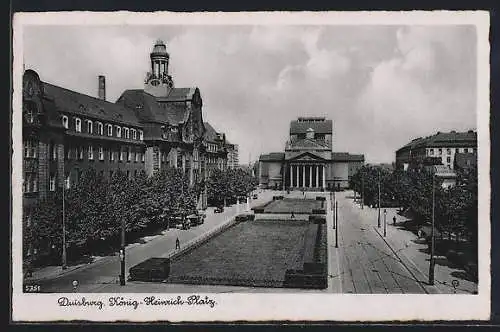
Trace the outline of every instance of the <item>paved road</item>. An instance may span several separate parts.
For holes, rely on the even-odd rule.
[[[241,204],[238,208],[236,205],[226,208],[224,212],[220,214],[215,214],[212,207],[208,209],[206,218],[204,224],[194,227],[189,230],[185,230],[171,229],[163,235],[156,236],[148,242],[144,244],[129,245],[126,249],[126,267],[127,275],[129,268],[151,257],[160,257],[164,256],[175,249],[175,238],[179,238],[181,245],[209,231],[226,222],[239,212],[243,212],[246,206],[245,204]],[[42,280],[37,282],[41,287],[42,292],[72,292],[73,288],[72,284],[73,280],[77,280],[79,284],[77,292],[94,292],[98,291],[107,285],[116,285],[119,279],[120,269],[119,255],[106,257],[89,265],[51,279]],[[268,191],[259,194],[259,199],[251,201],[251,206],[260,204],[272,198],[274,192]]]
[[[338,284],[340,279],[340,292],[345,293],[367,294],[386,293],[425,293],[424,289],[408,270],[398,257],[388,246],[382,238],[383,230],[383,216],[381,216],[382,227],[378,229],[376,219],[370,220],[359,211],[359,207],[355,206],[351,199],[346,198],[349,192],[340,192],[335,194],[338,202],[338,215],[339,247],[336,251],[339,257],[331,257],[330,264],[337,264],[337,258],[340,266],[330,270],[332,282]],[[330,226],[330,232],[336,232]]]

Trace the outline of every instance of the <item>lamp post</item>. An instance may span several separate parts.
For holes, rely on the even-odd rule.
[[[364,206],[364,174],[362,174],[361,184],[362,186],[361,201],[361,207],[363,210]]]
[[[384,237],[386,237],[386,228],[387,230],[386,223],[386,219],[387,211],[388,210],[384,209]]]
[[[435,176],[436,175],[432,174],[432,216],[431,237],[430,259],[429,270],[429,285],[434,285],[434,273],[435,261],[434,257],[435,243],[434,235],[435,221]]]
[[[339,202],[335,201],[335,218],[336,234],[336,248],[338,248],[338,218],[338,203]]]
[[[64,157],[63,159],[62,172],[63,176],[62,201],[62,268],[63,270],[67,269],[67,257],[66,246],[65,225],[65,192],[66,182],[65,178],[64,161]]]
[[[377,224],[379,229],[381,226],[380,213],[381,203],[381,199],[380,180],[380,168],[378,171],[378,224]]]
[[[120,285],[123,286],[125,285],[125,218],[121,217],[121,241],[120,258],[121,266],[120,281]],[[125,194],[121,191],[121,195]]]

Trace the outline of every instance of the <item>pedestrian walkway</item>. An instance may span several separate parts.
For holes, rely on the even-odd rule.
[[[435,275],[435,282],[434,286],[428,285],[429,273],[429,262],[428,245],[415,234],[402,226],[408,219],[397,214],[397,208],[391,208],[381,209],[380,218],[380,229],[378,226],[378,209],[365,206],[362,209],[358,202],[355,203],[352,199],[348,199],[349,203],[357,207],[357,212],[372,224],[374,229],[391,249],[404,263],[415,277],[422,281],[425,288],[431,293],[454,294],[472,294],[477,293],[477,284],[462,277],[464,273],[464,271],[454,267],[444,256],[436,256]],[[353,196],[353,192],[345,192],[344,196]],[[393,217],[396,216],[396,225],[393,225]],[[384,221],[385,219],[386,235],[384,237]],[[384,210],[388,211],[384,218]]]
[[[212,232],[215,229],[231,221],[237,214],[245,211],[249,207],[244,203],[227,207],[223,213],[214,213],[214,208],[208,208],[206,212],[206,217],[204,223],[188,230],[181,230],[174,228],[156,235],[146,237],[142,243],[133,243],[126,246],[126,258],[127,270],[132,266],[139,263],[148,258],[153,257],[159,257],[170,253],[175,250],[175,240],[179,237],[181,249],[186,249],[190,242],[199,237]],[[85,282],[88,286],[86,291],[90,291],[91,284],[95,285],[99,283],[108,282],[112,282],[118,278],[119,272],[119,260],[118,256],[107,256],[102,257],[90,264],[83,264],[62,270],[60,266],[51,266],[43,268],[33,272],[33,276],[25,281],[31,283],[39,283],[43,281],[47,281],[46,290],[52,288],[63,289],[68,287],[73,279],[80,281],[79,291],[85,291]],[[271,197],[277,193],[272,191],[264,191],[259,194],[259,199],[249,201],[251,207],[273,198]],[[63,284],[65,287],[58,287]]]

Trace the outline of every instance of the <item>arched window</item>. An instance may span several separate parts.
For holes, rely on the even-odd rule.
[[[79,118],[75,118],[75,131],[77,132],[81,132],[81,119]]]
[[[102,135],[101,136],[103,135],[103,124],[101,122],[97,122],[97,127],[98,135]]]
[[[107,134],[108,136],[112,136],[112,130],[113,128],[111,124],[107,124]]]
[[[93,122],[91,120],[87,120],[87,133],[92,134],[93,132]]]
[[[69,128],[68,117],[65,115],[63,115],[62,118],[62,123],[63,127],[67,129]]]

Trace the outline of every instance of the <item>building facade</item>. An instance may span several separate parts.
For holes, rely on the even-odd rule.
[[[204,123],[206,129],[204,138],[205,138],[206,163],[207,163],[208,174],[209,176],[214,169],[225,170],[227,169],[228,154],[227,149],[226,137],[224,133],[218,132],[207,122]]]
[[[158,40],[150,53],[151,69],[147,74],[143,90],[125,90],[115,103],[106,100],[106,84],[104,76],[97,77],[97,97],[89,96],[42,81],[34,70],[25,70],[23,77],[23,213],[29,221],[32,207],[39,199],[47,197],[59,187],[70,188],[77,185],[83,172],[92,167],[101,175],[111,177],[118,169],[132,177],[144,170],[149,176],[166,167],[181,168],[192,184],[205,178],[209,167],[225,168],[227,164],[227,154],[216,149],[217,161],[212,164],[212,143],[219,144],[218,140],[207,139],[207,129],[203,121],[201,93],[197,87],[176,88],[168,71],[169,57],[164,43]],[[206,192],[199,199],[199,207],[206,208]],[[222,146],[226,137],[222,135]]]
[[[301,117],[290,122],[290,135],[285,147],[285,151],[261,155],[259,161],[259,183],[261,187],[321,191],[347,188],[349,184],[349,179],[364,163],[364,155],[354,155],[343,152],[333,152],[332,121],[322,117]]]
[[[239,148],[238,144],[234,144],[227,142],[226,147],[227,145],[227,153],[228,151],[227,158],[227,164],[229,169],[235,169],[239,167]]]
[[[420,137],[413,140],[396,151],[396,166],[397,168],[406,170],[422,166],[440,164],[445,166],[450,169],[454,169],[456,155],[464,153],[477,154],[477,132],[471,130],[466,132],[459,132],[453,131],[446,133],[438,132],[434,135],[425,137]]]

